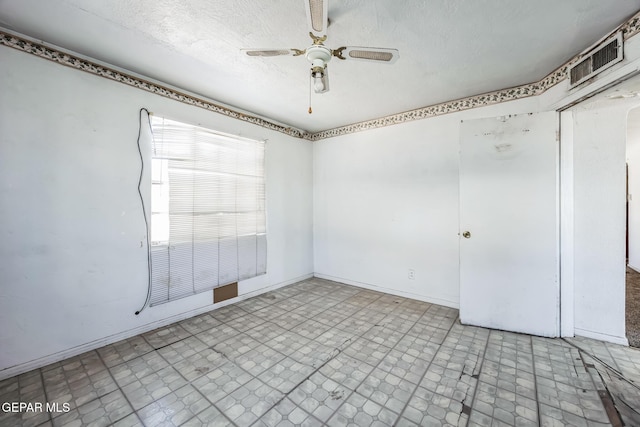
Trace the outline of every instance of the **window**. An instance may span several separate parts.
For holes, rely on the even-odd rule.
[[[266,273],[266,231],[264,165],[264,142],[222,134],[211,130],[153,116],[151,120],[153,134],[151,176],[151,290],[150,305],[156,305]]]

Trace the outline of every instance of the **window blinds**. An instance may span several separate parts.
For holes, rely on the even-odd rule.
[[[156,305],[266,273],[266,233],[264,159],[265,146],[263,142],[218,133],[211,130],[153,116],[151,120],[153,135],[151,179],[151,305]]]

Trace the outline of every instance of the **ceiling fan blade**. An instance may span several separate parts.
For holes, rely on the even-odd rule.
[[[309,30],[312,35],[318,38],[326,36],[327,32],[328,18],[328,0],[303,0],[305,4],[305,8],[306,12]]]
[[[358,60],[374,62],[386,63],[390,64],[395,62],[399,57],[399,51],[396,49],[381,48],[361,47],[341,47],[333,51],[333,55],[339,59]]]
[[[253,57],[263,57],[286,56],[298,56],[304,54],[304,50],[294,49],[240,49],[247,55]]]

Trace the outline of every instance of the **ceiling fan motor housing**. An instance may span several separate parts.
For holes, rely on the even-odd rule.
[[[327,28],[329,24],[328,11],[329,0],[304,0],[308,29],[308,34],[312,40],[313,44],[305,50],[293,48],[285,49],[242,49],[248,56],[257,57],[288,56],[300,56],[304,55],[311,65],[310,71],[311,83],[316,93],[325,93],[329,91],[329,74],[327,65],[333,55],[341,60],[356,60],[392,64],[398,57],[397,49],[343,46],[332,51],[323,44],[327,39]]]
[[[305,57],[311,64],[313,69],[317,67],[324,69],[325,65],[330,61],[332,54],[331,50],[323,45],[314,45],[306,49]]]

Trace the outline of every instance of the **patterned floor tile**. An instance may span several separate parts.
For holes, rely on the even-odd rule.
[[[384,294],[379,292],[368,290],[360,290],[359,292],[343,301],[352,305],[357,306],[362,308],[367,306],[381,297]]]
[[[319,372],[338,383],[352,390],[356,389],[374,369],[374,367],[357,359],[350,357],[345,354],[339,354],[334,358],[332,359],[320,368]]]
[[[440,349],[439,345],[432,342],[429,336],[421,337],[417,337],[413,335],[407,334],[398,341],[394,347],[395,350],[407,355],[420,359],[426,362],[431,362]]]
[[[187,385],[155,401],[138,411],[138,415],[144,424],[148,426],[179,426],[203,411],[212,405],[191,385]]]
[[[405,334],[399,331],[381,326],[375,325],[369,329],[361,335],[362,337],[370,340],[376,343],[384,345],[388,347],[393,347],[403,338]]]
[[[242,316],[231,319],[226,322],[226,325],[232,327],[240,332],[245,332],[251,330],[256,327],[265,323],[267,321],[263,318],[250,313],[249,313]]]
[[[430,364],[430,360],[426,360],[405,352],[400,351],[396,349],[392,349],[382,360],[378,366],[383,371],[392,373],[396,376],[411,382],[417,384],[421,381]],[[435,349],[430,350],[435,353]]]
[[[423,379],[420,384],[420,386],[430,391],[455,400],[461,403],[470,404],[476,388],[477,382],[473,375],[464,374],[455,370],[432,364],[429,367]]]
[[[293,311],[284,311],[286,312],[275,318],[269,318],[270,322],[274,323],[284,329],[289,330],[302,323],[308,319],[307,315],[299,312]]]
[[[265,322],[245,332],[249,336],[254,339],[264,344],[268,341],[278,337],[286,332],[287,330],[269,321],[265,321]]]
[[[194,317],[183,320],[178,324],[181,326],[192,335],[195,335],[221,325],[222,323],[221,321],[215,318],[209,313],[204,313]]]
[[[74,409],[90,401],[116,390],[117,386],[106,367],[101,360],[96,352],[91,352],[69,359],[63,363],[58,363],[54,368],[43,370],[44,385],[48,401],[63,404],[68,403]]]
[[[474,410],[478,411],[495,419],[515,425],[517,420],[518,424],[525,423],[529,423],[538,424],[537,408],[537,404],[535,400],[524,397],[513,392],[498,388],[480,381],[473,405]]]
[[[354,333],[340,329],[336,328],[332,328],[317,337],[313,340],[327,347],[332,349],[341,350],[350,345],[358,337]]]
[[[153,351],[137,358],[113,367],[110,370],[113,377],[119,386],[123,386],[166,368],[169,364],[160,354],[158,351]]]
[[[327,331],[332,327],[330,326],[314,320],[308,320],[304,322],[295,326],[290,331],[299,335],[309,340],[313,340]]]
[[[235,306],[240,308],[248,313],[252,313],[265,308],[277,302],[276,297],[271,295],[267,296],[263,296],[263,295],[258,296],[247,299],[234,304]]]
[[[400,414],[409,401],[413,393],[416,389],[418,385],[379,369],[375,369],[363,382],[356,390],[359,394],[391,410],[396,413]]]
[[[311,305],[322,308],[324,310],[340,302],[340,299],[333,298],[330,293],[326,293],[322,292],[318,293],[316,289],[311,288],[309,291],[304,291],[297,294],[290,298],[301,303],[301,305],[307,306],[311,306]]]
[[[254,378],[252,375],[243,370],[232,362],[227,361],[214,369],[205,375],[193,381],[191,384],[207,398],[210,402],[215,403]]]
[[[140,409],[155,401],[180,388],[187,384],[187,381],[173,368],[169,366],[166,368],[123,386],[122,390],[135,410]]]
[[[45,394],[40,369],[35,370],[0,382],[0,404],[17,402],[32,403],[34,410],[37,403],[45,407],[47,400]],[[37,411],[39,410],[17,412],[5,411],[4,409],[0,411],[0,426],[4,427],[23,426],[37,426],[48,421],[50,417],[46,411]]]
[[[273,366],[285,358],[285,355],[261,343],[260,345],[239,356],[234,359],[234,363],[246,371],[255,376],[257,376]]]
[[[227,418],[214,406],[209,406],[209,407],[185,423],[182,427],[201,427],[205,426],[210,427],[227,427],[231,425],[231,421]]]
[[[149,345],[156,349],[169,345],[191,336],[191,334],[177,323],[153,330],[142,335]]]
[[[331,305],[337,304],[340,301],[330,300],[330,305],[326,305],[325,303],[320,301],[316,299],[309,303],[300,306],[292,310],[293,313],[303,316],[306,320],[313,319],[321,313],[329,309]]]
[[[309,339],[303,337],[292,331],[283,330],[280,335],[276,336],[269,340],[263,341],[265,345],[287,356],[298,350],[309,343]]]
[[[390,352],[391,348],[363,338],[359,338],[352,341],[342,352],[347,355],[373,366],[377,366],[380,361]]]
[[[7,379],[0,382],[0,404],[4,403],[21,402],[43,405],[41,407],[46,407],[47,400],[45,395],[43,382],[40,370],[35,370],[30,372]],[[37,426],[48,421],[50,417],[46,411],[33,411],[13,412],[2,410],[0,412],[0,427],[29,426]]]
[[[318,368],[329,360],[337,355],[339,351],[321,344],[316,341],[309,341],[309,343],[290,353],[288,356],[301,364],[315,368]]]
[[[531,338],[525,335],[493,330],[490,335],[486,351],[484,356],[485,360],[479,378],[481,382],[493,385],[502,390],[513,392],[530,399],[536,399],[536,392],[532,351]]]
[[[225,323],[230,320],[249,314],[241,308],[234,304],[218,308],[211,311],[209,313],[213,318],[223,323]]]
[[[454,399],[434,393],[424,388],[419,387],[409,402],[402,416],[412,422],[418,425],[445,425],[458,426],[463,409],[463,405],[458,400]]]
[[[579,350],[561,341],[556,342],[535,337],[532,339],[533,345],[533,352],[536,376],[546,379],[555,383],[561,383],[576,388],[580,388],[590,390],[595,390],[595,386],[582,360]]]
[[[271,293],[275,294],[279,298],[290,298],[304,291],[308,287],[312,287],[312,284],[308,284],[304,282],[300,282],[291,286],[281,287]]]
[[[323,425],[398,426],[583,426],[596,427],[619,423],[618,416],[628,425],[638,425],[640,409],[640,350],[584,338],[550,339],[461,325],[458,310],[314,278],[227,306],[47,366],[0,382],[0,402],[36,402],[58,404],[59,411],[9,413],[0,410],[0,427],[111,425],[122,427],[159,425],[214,426],[319,426]],[[612,398],[618,411],[607,414],[601,399]]]
[[[316,315],[313,320],[323,323],[332,327],[334,327],[344,321],[352,315],[359,311],[361,308],[342,302],[336,305],[335,305],[329,309],[322,312]]]
[[[310,375],[314,372],[314,368],[300,363],[288,357],[285,357],[263,372],[258,377],[261,381],[283,393],[288,393],[299,385]]]
[[[277,304],[272,305],[256,311],[251,313],[254,315],[269,321],[273,322],[274,319],[284,314],[286,314],[286,310],[279,308]]]
[[[353,391],[319,373],[315,373],[308,379],[290,393],[288,397],[293,403],[322,422],[326,422]]]
[[[421,338],[430,342],[438,345],[442,344],[448,332],[448,329],[446,330],[423,322],[419,320],[407,331],[407,335],[416,337]]]
[[[237,425],[242,427],[251,425],[269,410],[284,397],[284,394],[264,383],[258,379],[255,378],[248,382],[215,403],[215,406],[233,422]]]
[[[173,365],[183,360],[208,348],[208,346],[196,337],[192,336],[162,348],[157,351],[169,364]]]
[[[182,360],[175,362],[173,366],[186,380],[191,381],[209,372],[218,366],[226,362],[227,359],[220,353],[212,349],[208,348],[198,353],[194,354]]]
[[[118,421],[113,424],[113,427],[144,427],[144,426],[137,415],[137,414],[133,413]]]
[[[622,375],[629,379],[636,384],[640,383],[640,349],[628,347],[609,343],[605,343],[606,346],[615,362],[615,364]],[[604,360],[605,364],[608,361]]]
[[[99,370],[103,370],[105,367],[104,363],[100,358],[96,351],[90,351],[58,362],[56,362],[45,366],[41,369],[43,373],[51,369],[62,368],[66,371],[77,369],[81,364],[83,370],[89,373],[93,373]]]
[[[450,308],[436,305],[431,305],[419,320],[418,318],[418,323],[422,323],[448,331],[455,322],[458,316],[458,311]]]
[[[117,390],[102,396],[71,411],[54,418],[53,421],[54,426],[85,426],[112,425],[116,422],[132,414],[133,410],[125,398],[121,391]]]
[[[323,425],[320,421],[316,419],[297,406],[290,400],[285,398],[263,416],[260,419],[254,426],[257,427],[286,427],[290,426],[313,427],[319,427]]]
[[[98,349],[97,350],[101,357],[107,367],[111,367],[128,361],[150,352],[154,349],[140,336],[135,336]]]
[[[384,296],[373,302],[366,307],[368,310],[372,310],[385,316],[389,314],[395,310],[399,305],[402,298],[398,297],[399,298],[388,298]]]
[[[434,305],[427,302],[415,300],[407,298],[400,298],[400,305],[398,308],[399,311],[409,311],[418,315],[421,316],[429,309]]]
[[[347,426],[352,425],[364,427],[371,426],[393,426],[399,415],[384,407],[356,393],[352,393],[329,421],[327,425],[338,426]]]
[[[228,339],[238,336],[241,333],[232,327],[225,324],[221,324],[211,328],[195,335],[195,336],[209,347],[222,343]]]
[[[340,304],[350,297],[356,294],[357,292],[350,289],[342,288],[326,287],[321,287],[315,288],[309,292],[317,296],[317,300],[315,301],[320,301],[326,298],[330,298],[330,309],[337,310]],[[351,306],[353,309],[357,310],[357,307]]]
[[[246,334],[238,333],[236,335],[224,341],[211,346],[211,348],[224,357],[232,361],[233,361],[238,357],[258,347],[263,344]]]

